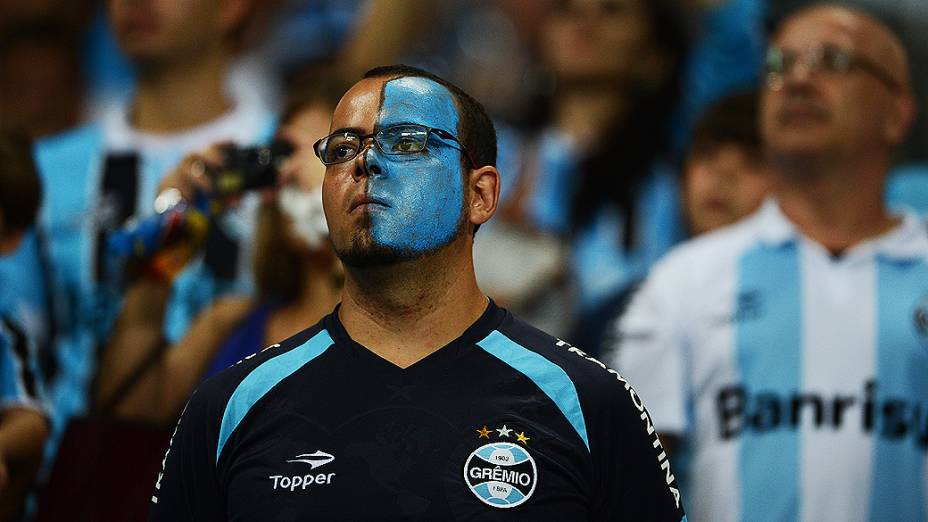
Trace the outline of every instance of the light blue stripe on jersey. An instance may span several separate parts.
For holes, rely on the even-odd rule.
[[[876,368],[876,403],[878,408],[886,408],[888,400],[903,400],[908,406],[902,417],[909,425],[908,431],[918,429],[912,420],[923,426],[928,404],[928,376],[924,353],[928,346],[920,346],[914,322],[914,310],[920,299],[924,299],[925,284],[928,280],[928,267],[923,263],[899,262],[880,259],[878,263],[877,283],[878,322]],[[885,414],[877,410],[873,436],[873,466],[871,478],[870,520],[928,520],[923,493],[924,451],[914,440],[913,433],[906,431],[893,438],[887,437],[887,430],[897,430],[899,426],[887,426]]]
[[[793,241],[780,246],[760,245],[746,252],[740,261],[734,337],[737,364],[744,384],[753,398],[759,393],[770,392],[782,397],[791,395],[800,389],[801,369],[801,300],[798,246]],[[746,425],[740,436],[739,465],[741,519],[799,520],[799,434],[786,417],[787,412],[780,411],[781,420],[767,431]],[[750,415],[743,415],[745,425],[753,422]]]
[[[298,347],[267,360],[253,370],[239,384],[228,401],[222,419],[216,454],[216,462],[218,462],[225,444],[238,425],[254,405],[259,400],[280,382],[326,351],[334,343],[327,330],[322,330]]]
[[[589,451],[589,444],[585,421],[576,389],[572,381],[563,369],[539,354],[522,346],[498,331],[494,331],[476,344],[506,364],[523,374],[535,383],[556,405],[580,437]]]

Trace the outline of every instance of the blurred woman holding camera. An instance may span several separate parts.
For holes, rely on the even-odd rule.
[[[198,316],[187,335],[173,346],[162,347],[163,310],[171,287],[160,277],[142,276],[130,286],[112,340],[104,353],[94,401],[97,411],[116,418],[158,426],[168,426],[175,422],[190,394],[203,379],[281,339],[288,338],[332,310],[338,300],[340,268],[328,242],[321,196],[324,168],[313,158],[312,143],[326,133],[333,104],[333,90],[323,86],[299,94],[289,103],[276,137],[290,143],[295,150],[279,167],[278,186],[263,190],[254,231],[253,269],[256,295],[223,297],[216,300]],[[203,169],[220,168],[222,143],[185,158],[161,186],[177,188],[184,198],[192,199],[198,191],[212,191],[211,182]]]

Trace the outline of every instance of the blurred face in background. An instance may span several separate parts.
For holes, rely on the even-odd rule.
[[[295,148],[293,153],[280,168],[280,188],[277,194],[277,202],[283,212],[287,226],[283,231],[295,248],[306,250],[328,250],[327,231],[322,204],[321,188],[325,173],[325,167],[315,156],[312,144],[327,133],[332,112],[330,108],[323,104],[310,104],[293,115],[278,131],[278,137],[291,143]]]
[[[198,56],[207,48],[220,44],[236,26],[242,22],[247,3],[243,0],[108,0],[108,8],[115,35],[122,50],[137,66],[157,65],[163,62]]]
[[[698,235],[736,222],[757,210],[771,188],[772,177],[759,152],[748,150],[735,144],[723,144],[715,148],[690,158],[684,168],[684,209],[691,234]]]
[[[24,40],[0,53],[0,126],[24,128],[33,139],[59,132],[78,124],[82,103],[82,77],[80,69],[80,60],[75,47],[68,47],[64,41],[48,41]]]
[[[602,82],[626,82],[638,76],[638,66],[650,56],[653,44],[652,21],[644,0],[556,0],[544,25],[541,43],[542,54],[547,65],[560,82]]]
[[[299,296],[312,269],[332,270],[335,256],[328,241],[321,194],[321,184],[326,170],[315,157],[311,144],[327,133],[332,110],[324,104],[311,103],[290,116],[278,129],[277,137],[290,142],[296,149],[280,168],[279,187],[263,192],[263,200],[258,213],[254,245],[254,275],[259,296],[285,301],[295,299]]]
[[[845,72],[810,67],[806,58],[825,48],[847,50],[853,56],[883,70],[901,88],[906,84],[904,68],[905,58],[894,51],[894,37],[866,15],[840,7],[818,7],[805,10],[787,20],[772,42],[786,54],[799,55],[798,62],[777,81],[771,81],[770,74],[762,98],[762,131],[765,143],[773,158],[784,157],[835,155],[839,157],[856,156],[870,152],[885,154],[902,140],[909,122],[904,105],[905,95],[865,68],[852,66]]]

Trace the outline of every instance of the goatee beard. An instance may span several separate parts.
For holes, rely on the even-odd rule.
[[[336,249],[336,254],[345,267],[352,268],[381,268],[419,259],[441,250],[465,233],[467,224],[462,210],[455,232],[449,236],[447,240],[427,250],[415,250],[407,248],[398,248],[385,245],[374,240],[369,219],[365,221],[361,229],[353,233],[347,249]]]
[[[389,266],[416,259],[428,254],[428,252],[417,252],[407,249],[399,249],[376,243],[370,235],[369,230],[365,230],[365,238],[356,237],[348,249],[341,251],[336,251],[337,256],[346,267],[355,268],[376,268]]]

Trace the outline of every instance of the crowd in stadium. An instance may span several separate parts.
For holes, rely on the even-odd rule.
[[[322,320],[341,301],[346,271],[329,239],[322,186],[332,162],[323,146],[340,99],[370,68],[407,63],[453,82],[482,104],[495,125],[500,194],[495,216],[474,232],[473,263],[479,287],[492,302],[619,372],[636,389],[671,460],[689,520],[928,520],[928,117],[928,4],[921,0],[791,1],[731,0],[4,0],[0,16],[0,520],[144,520],[176,423],[201,382]]]

